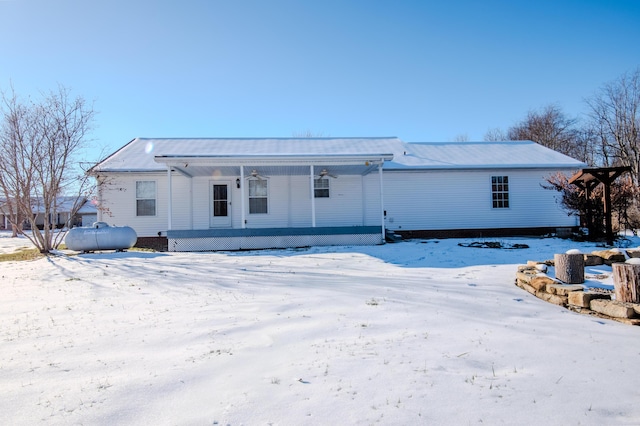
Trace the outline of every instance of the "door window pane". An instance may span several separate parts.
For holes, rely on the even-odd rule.
[[[228,188],[226,184],[221,185],[213,185],[213,215],[217,217],[226,217],[228,214],[228,207],[227,190]]]

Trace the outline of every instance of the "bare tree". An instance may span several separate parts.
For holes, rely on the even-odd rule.
[[[580,132],[577,126],[577,119],[569,118],[565,115],[559,107],[555,105],[549,105],[538,111],[529,111],[525,119],[510,128],[507,133],[508,140],[531,140],[549,148],[567,155],[584,161],[585,148],[582,144],[586,141],[580,137]]]
[[[585,162],[590,166],[608,166],[608,159],[603,154],[597,133],[592,126],[587,123],[587,125],[577,129],[576,134],[576,143],[573,156]]]
[[[86,142],[86,136],[91,128],[95,113],[82,97],[71,98],[69,90],[60,85],[57,90],[43,96],[40,102],[22,103],[11,89],[11,97],[3,94],[2,117],[2,130],[0,134],[0,146],[6,154],[0,162],[0,187],[6,200],[11,200],[11,210],[15,210],[15,214],[9,216],[14,229],[21,229],[23,219],[28,220],[32,233],[26,235],[41,252],[47,253],[61,242],[63,235],[55,230],[59,208],[64,201],[68,205],[71,197],[69,222],[81,205],[89,186],[89,176],[77,169],[79,155]],[[40,230],[37,221],[39,214],[43,222]]]
[[[495,142],[504,141],[508,140],[507,134],[501,129],[499,128],[494,128],[487,130],[487,131],[484,136],[484,141]]]
[[[325,132],[315,132],[309,129],[306,130],[292,133],[292,137],[297,138],[312,138],[329,137],[329,135],[324,133]]]
[[[469,141],[469,137],[467,133],[462,133],[457,135],[453,138],[452,142],[467,142]]]
[[[584,161],[589,164],[594,164],[599,158],[596,152],[593,132],[587,131],[579,127],[577,119],[567,117],[558,106],[551,104],[539,110],[530,110],[524,119],[509,128],[506,132],[499,128],[489,129],[484,136],[484,141],[530,140],[574,158]]]
[[[7,218],[12,227],[12,237],[22,233],[23,224],[26,219],[24,212],[24,207],[20,204],[25,200],[19,195],[27,191],[31,184],[31,175],[30,171],[32,160],[32,149],[26,141],[29,137],[31,123],[29,109],[20,103],[12,89],[11,96],[2,96],[3,103],[2,107],[3,115],[0,130],[0,150],[4,153],[0,157],[0,189],[4,198],[2,204],[2,212]]]
[[[593,129],[602,152],[602,157],[607,165],[618,165],[631,166],[633,178],[636,185],[640,182],[640,67],[633,72],[624,74],[616,80],[606,84],[591,98],[587,100],[593,125]]]

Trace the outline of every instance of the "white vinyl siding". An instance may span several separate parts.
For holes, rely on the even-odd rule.
[[[172,177],[172,196],[173,200],[172,213],[172,230],[178,230],[191,229],[193,225],[193,179],[174,173]],[[166,226],[168,219],[166,216],[162,218]]]
[[[361,191],[362,197],[361,202],[363,213],[363,226],[380,226],[382,213],[381,205],[380,182],[378,173],[372,173],[361,178]]]
[[[509,170],[509,208],[493,208],[491,200],[491,176],[506,176],[495,169],[485,171],[442,171],[384,172],[384,187],[385,209],[387,210],[386,225],[390,230],[440,230],[553,227],[568,227],[577,225],[576,218],[567,214],[558,201],[559,193],[540,187],[545,178],[558,170]]]
[[[497,228],[556,227],[577,226],[576,218],[567,214],[558,201],[559,193],[541,188],[544,178],[558,170],[511,169],[507,170],[389,171],[384,172],[384,208],[387,212],[385,226],[392,230],[443,230]],[[168,202],[167,173],[102,174],[101,181],[99,219],[115,226],[132,226],[140,237],[165,235],[168,225]],[[249,214],[249,181],[245,180],[239,189],[232,183],[230,210],[233,228],[242,228],[241,200],[244,193],[246,228],[267,228],[308,227],[312,225],[311,188],[309,175],[274,175],[268,177],[268,214]],[[365,176],[344,174],[330,180],[330,198],[315,198],[316,227],[342,226],[376,226],[381,224],[380,183],[378,173],[372,173]],[[217,180],[208,176],[190,178],[174,173],[172,177],[172,229],[209,229],[210,183]],[[154,181],[156,192],[156,216],[136,216],[136,181]],[[491,180],[492,176],[508,176],[509,208],[493,208]],[[219,179],[232,182],[237,178],[226,176]]]
[[[316,199],[316,226],[355,226],[380,224],[379,183],[377,173],[363,177],[358,175],[345,175],[331,180],[331,197]],[[249,185],[247,180],[245,190],[246,228],[287,227],[311,227],[312,221],[309,175],[279,176],[268,177],[268,214],[249,214]],[[208,190],[210,178],[194,178],[192,186],[193,194],[192,229],[209,229],[209,196],[204,195]],[[232,229],[242,227],[241,204],[242,189],[232,185],[232,199],[236,201],[231,204]],[[175,198],[182,194],[176,194],[176,180],[174,176],[174,202],[173,217],[174,229],[190,229],[182,227],[177,228],[176,223],[189,223],[183,217],[189,214],[189,203],[178,203]]]
[[[167,197],[166,174],[161,173],[137,174],[104,174],[99,178],[102,182],[99,196],[100,202],[98,208],[98,220],[106,222],[112,226],[131,226],[136,232],[139,237],[157,236],[159,231],[165,235],[168,223],[167,214]],[[156,181],[156,216],[136,216],[136,181],[150,181]],[[174,199],[174,214],[176,204]]]
[[[362,177],[358,175],[348,175],[344,174],[335,179],[331,178],[331,198],[318,198],[315,200],[316,216],[316,226],[322,227],[339,226],[359,226],[363,225],[363,208]]]

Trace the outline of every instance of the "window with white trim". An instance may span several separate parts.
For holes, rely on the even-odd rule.
[[[249,185],[249,214],[264,214],[268,213],[268,181],[264,179],[252,179],[248,181]]]
[[[156,216],[156,181],[136,181],[136,216]]]
[[[492,208],[509,208],[509,183],[508,176],[492,176]]]
[[[323,178],[315,178],[314,181],[314,198],[329,198],[330,194],[330,190],[329,179]]]

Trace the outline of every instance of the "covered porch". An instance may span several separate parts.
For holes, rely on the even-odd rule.
[[[154,161],[166,165],[168,182],[167,237],[169,251],[195,251],[285,248],[310,246],[383,244],[385,239],[382,165],[394,156],[390,154],[291,156],[156,156]],[[185,187],[191,193],[191,209],[183,208]],[[204,210],[208,210],[209,220],[204,220]]]

